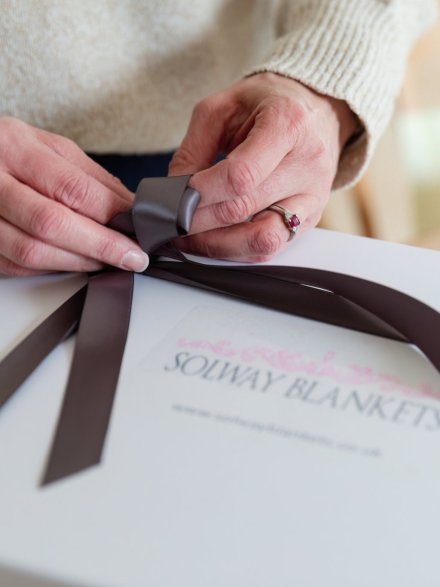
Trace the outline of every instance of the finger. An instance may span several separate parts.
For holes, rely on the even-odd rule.
[[[11,267],[17,265],[25,269],[44,272],[61,270],[66,271],[95,271],[102,268],[102,264],[93,260],[55,247],[31,237],[16,227],[1,219],[0,220],[0,249],[2,252],[2,256],[12,263]]]
[[[130,203],[115,192],[58,155],[49,149],[36,144],[32,149],[31,157],[25,148],[14,160],[14,168],[10,170],[13,176],[23,183],[33,188],[38,192],[50,198],[83,215],[105,224],[117,213],[130,208]]]
[[[265,210],[255,216],[252,221],[213,230],[176,240],[177,246],[184,252],[210,257],[245,262],[260,262],[267,261],[287,247],[291,233],[284,220],[282,214],[271,210]],[[323,203],[320,198],[305,194],[290,197],[280,201],[279,204],[298,216],[301,222],[297,236],[316,224],[320,217],[323,207]]]
[[[191,185],[201,193],[203,202],[209,204],[251,195],[255,192],[262,182],[267,179],[291,150],[297,140],[298,131],[294,132],[292,125],[287,124],[284,114],[271,107],[265,107],[256,116],[251,129],[244,141],[231,152],[226,159],[209,168],[198,173],[191,179]]]
[[[0,206],[0,216],[29,235],[61,249],[111,265],[125,269],[140,272],[145,270],[148,265],[148,257],[137,244],[125,236],[74,212],[68,208],[38,194],[29,187],[22,184],[10,176],[2,174],[0,178],[1,191]]]
[[[296,160],[293,153],[284,158],[277,168],[253,193],[205,206],[199,207],[195,213],[191,229],[192,234],[199,233],[221,227],[228,226],[244,222],[250,217],[265,209],[272,204],[289,197],[294,193],[322,193],[324,198],[330,190],[330,181],[323,177],[310,166],[304,166],[303,162]]]
[[[251,224],[259,225],[262,230],[269,226],[276,230],[282,240],[282,245],[278,251],[284,250],[290,243],[318,223],[325,205],[323,199],[320,197],[309,194],[299,194],[285,199],[281,200],[276,203],[277,207],[263,210],[252,218]],[[298,226],[292,225],[288,218],[286,218],[285,211],[289,217],[294,215],[299,222]]]
[[[133,195],[131,191],[126,188],[122,182],[93,160],[73,141],[64,137],[39,129],[38,130],[38,136],[49,148],[61,157],[78,167],[83,171],[113,191],[124,200],[131,204],[133,199]]]
[[[226,123],[230,117],[230,110],[220,95],[201,102],[194,108],[186,135],[170,162],[169,175],[173,176],[193,174],[209,167],[213,164],[220,150],[220,146]]]
[[[47,273],[49,271],[42,271],[34,270],[22,267],[18,265],[12,261],[0,255],[0,278],[5,276],[12,277],[24,277],[40,275]]]

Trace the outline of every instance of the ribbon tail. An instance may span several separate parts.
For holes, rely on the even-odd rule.
[[[245,301],[283,312],[361,332],[404,342],[409,342],[401,333],[376,316],[342,297],[326,290],[308,286],[300,283],[271,278],[249,272],[241,280],[233,268],[195,264],[158,261],[148,268],[148,275],[165,280],[238,298]]]
[[[72,296],[48,317],[7,355],[0,363],[0,409],[18,388],[54,348],[74,331],[80,318],[87,287],[84,286]]]
[[[417,346],[425,355],[436,369],[440,373],[440,346],[438,342],[438,334],[440,330],[440,313],[423,302],[404,293],[384,285],[354,276],[309,268],[274,266],[255,266],[252,271],[259,275],[263,275],[272,278],[288,280],[293,283],[307,283],[314,287],[324,288],[346,299],[374,315],[401,334],[409,343]]]
[[[70,374],[58,423],[42,485],[58,480],[83,470],[100,462],[118,380],[129,326],[134,278],[133,273],[117,270],[113,270],[98,274],[90,278],[78,332]]]
[[[278,266],[240,266],[226,267],[198,264],[192,261],[183,263],[164,261],[158,261],[147,270],[149,275],[234,296],[247,301],[289,313],[325,322],[347,328],[412,344],[416,344],[436,368],[440,371],[440,348],[436,342],[436,332],[440,332],[440,314],[425,304],[403,293],[380,284],[352,276],[315,269]]]

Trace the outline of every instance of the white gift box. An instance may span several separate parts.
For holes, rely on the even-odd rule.
[[[102,464],[43,488],[40,483],[61,403],[73,347],[73,339],[62,344],[42,363],[0,412],[0,586],[9,587],[265,586],[437,587],[440,474],[440,375],[421,353],[409,345],[253,306],[230,298],[138,275],[136,281],[130,330]],[[272,263],[320,268],[362,277],[400,290],[440,310],[440,254],[436,252],[317,230],[304,235]],[[27,279],[3,279],[0,283],[0,347],[3,356],[40,321],[85,282],[83,276],[61,275]]]

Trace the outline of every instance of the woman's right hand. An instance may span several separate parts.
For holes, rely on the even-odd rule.
[[[14,118],[0,117],[0,274],[12,276],[22,276],[55,271],[94,271],[108,265],[135,271],[142,271],[148,266],[148,257],[135,242],[121,234],[104,226],[115,214],[131,207],[133,196],[119,181],[91,159],[73,142],[63,137],[36,128]]]

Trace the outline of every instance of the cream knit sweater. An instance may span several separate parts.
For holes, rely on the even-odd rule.
[[[435,0],[40,0],[2,0],[0,7],[0,114],[15,116],[32,124],[72,138],[84,149],[91,152],[142,153],[168,151],[178,146],[185,132],[193,106],[201,98],[227,86],[244,75],[262,71],[276,72],[299,80],[322,93],[346,100],[365,126],[366,133],[346,150],[341,160],[336,186],[346,185],[360,174],[390,116],[401,82],[407,53],[415,40],[432,21],[435,14]]]

